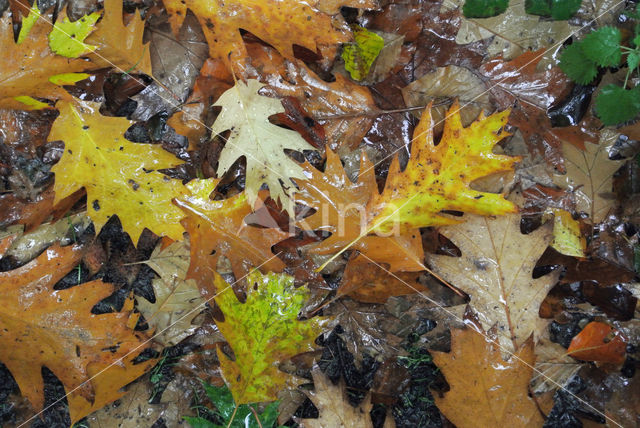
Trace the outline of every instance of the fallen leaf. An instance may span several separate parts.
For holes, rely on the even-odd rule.
[[[240,303],[233,291],[220,276],[216,276],[216,287],[221,291],[214,299],[224,315],[224,322],[216,322],[220,331],[234,351],[235,359],[231,359],[218,349],[218,353],[222,374],[233,395],[236,405],[275,400],[279,391],[288,388],[294,388],[301,382],[296,377],[279,370],[277,364],[298,354],[314,350],[314,340],[322,332],[326,319],[316,317],[306,321],[299,321],[297,317],[309,295],[309,291],[305,287],[294,288],[294,278],[286,275],[271,273],[264,275],[254,270],[247,278],[248,283],[246,303]]]
[[[553,235],[553,242],[549,245],[562,254],[575,257],[584,257],[586,248],[586,239],[582,234],[579,221],[573,219],[572,215],[567,211],[560,209],[553,209],[554,218]]]
[[[577,359],[585,361],[593,361],[605,363],[621,364],[625,361],[626,355],[627,340],[622,333],[609,325],[601,322],[593,321],[586,325],[582,331],[573,338],[567,352],[568,354]]]
[[[571,190],[575,194],[577,210],[587,213],[594,224],[602,222],[609,213],[615,204],[615,198],[612,191],[613,181],[613,174],[622,166],[623,161],[609,159],[609,151],[617,139],[619,134],[611,129],[603,129],[599,144],[587,143],[585,150],[581,150],[568,143],[563,143],[562,150],[564,154],[566,167],[566,175],[554,175],[554,182],[563,189]]]
[[[501,55],[506,58],[512,58],[529,50],[533,51],[555,45],[559,49],[563,41],[570,37],[577,27],[569,25],[567,21],[559,21],[547,20],[537,16],[525,13],[525,2],[511,2],[505,13],[487,19],[464,19],[456,36],[455,41],[459,44],[466,44],[486,39],[491,39],[491,43],[487,49],[490,57]],[[451,9],[461,7],[464,0],[447,0],[443,2],[443,8]]]
[[[262,90],[267,94],[280,97],[294,97],[312,118],[323,126],[327,139],[327,146],[336,152],[340,148],[350,150],[358,146],[367,132],[371,127],[378,110],[368,87],[358,85],[340,74],[335,74],[335,82],[328,82],[322,79],[300,60],[287,60],[274,49],[261,44],[252,43],[246,45],[250,56],[242,72],[245,78],[258,79],[269,85]]]
[[[566,141],[581,149],[585,149],[585,142],[596,143],[598,134],[594,131],[586,132],[580,125],[554,128],[546,111],[565,94],[570,81],[558,67],[552,67],[537,71],[538,65],[543,57],[543,51],[527,51],[512,60],[506,61],[499,57],[484,63],[479,70],[479,74],[486,82],[487,90],[500,109],[514,106],[509,119],[509,124],[518,128],[524,137],[528,149],[532,156],[537,156],[559,170],[564,171],[563,158],[561,150],[562,143]]]
[[[57,18],[56,22],[52,30],[48,35],[50,48],[53,53],[70,58],[77,58],[97,47],[84,43],[84,39],[95,29],[94,26],[100,15],[96,12],[84,16],[77,20],[71,22],[67,16],[66,11],[66,7]]]
[[[501,344],[511,351],[518,349],[533,334],[538,337],[538,309],[548,292],[557,281],[558,273],[553,273],[533,280],[532,273],[537,261],[552,240],[551,225],[547,224],[526,235],[520,233],[519,218],[516,214],[492,219],[476,216],[466,216],[466,221],[460,224],[441,228],[440,232],[452,241],[462,252],[461,258],[438,255],[427,255],[427,259],[434,271],[454,286],[459,288],[471,296],[470,305],[480,318],[481,324],[487,328],[497,326]]]
[[[166,346],[177,345],[181,340],[191,335],[198,326],[192,324],[193,319],[204,309],[204,300],[201,296],[195,281],[191,279],[187,280],[186,276],[189,263],[189,247],[181,241],[172,244],[165,248],[161,248],[161,244],[156,247],[150,257],[145,263],[154,270],[159,277],[153,281],[155,299],[153,303],[143,298],[138,300],[138,308],[149,325],[159,332],[153,338]]]
[[[504,361],[493,330],[486,333],[478,321],[467,319],[466,329],[451,329],[451,353],[432,352],[433,361],[442,372],[451,388],[443,397],[434,392],[434,399],[439,410],[457,427],[542,426],[544,421],[535,403],[528,395],[528,386],[533,373],[533,365],[535,360],[533,341],[528,339],[511,357],[508,361]]]
[[[497,172],[510,171],[520,158],[494,154],[493,147],[507,135],[502,129],[508,120],[509,110],[486,117],[482,114],[466,129],[462,125],[457,101],[448,112],[442,138],[438,145],[433,144],[433,122],[430,112],[431,106],[426,108],[414,133],[410,158],[405,169],[401,172],[398,157],[394,158],[389,170],[384,190],[381,194],[375,193],[367,205],[368,221],[365,231],[385,233],[406,231],[421,227],[455,224],[459,220],[439,214],[444,210],[454,210],[484,215],[499,215],[515,212],[517,208],[502,195],[472,190],[470,184],[475,180]]]
[[[55,204],[84,187],[87,192],[87,204],[88,214],[99,231],[112,215],[118,215],[124,229],[136,244],[145,227],[160,236],[167,236],[175,240],[182,240],[183,229],[179,222],[183,215],[181,211],[171,203],[172,198],[185,194],[187,190],[180,181],[171,179],[155,170],[177,166],[182,162],[158,146],[132,143],[125,139],[124,134],[132,123],[124,118],[102,116],[99,112],[100,103],[75,100],[75,104],[63,101],[56,104],[61,113],[52,126],[48,141],[62,140],[66,144],[62,159],[51,169],[55,174]]]
[[[400,272],[396,274],[390,274],[389,271],[375,264],[370,262],[363,257],[357,257],[349,261],[344,271],[340,285],[337,291],[337,296],[349,296],[354,299],[362,302],[371,303],[385,303],[389,297],[416,293],[428,289],[418,281],[422,273],[418,272]]]
[[[342,378],[338,385],[334,385],[329,378],[322,371],[315,363],[311,372],[313,379],[314,387],[313,391],[304,391],[307,396],[318,410],[319,414],[319,418],[315,419],[307,418],[295,418],[302,428],[322,428],[329,427],[352,428],[373,428],[373,424],[369,414],[372,408],[370,392],[357,407],[352,406],[349,402],[344,381]],[[389,427],[386,420],[384,427]]]
[[[256,80],[250,79],[245,83],[238,81],[235,86],[221,95],[214,105],[222,107],[222,111],[211,128],[212,135],[221,134],[225,131],[231,130],[220,156],[217,173],[220,177],[230,168],[237,159],[244,156],[247,164],[245,194],[250,205],[254,206],[260,188],[265,182],[268,186],[272,200],[279,201],[286,211],[293,213],[293,208],[289,198],[297,191],[289,179],[294,178],[304,178],[303,169],[298,163],[286,156],[284,150],[315,150],[297,132],[279,127],[268,122],[269,116],[285,112],[279,100],[260,95],[258,92],[264,85]]]
[[[176,204],[187,214],[182,223],[189,234],[191,259],[187,277],[196,280],[203,296],[207,299],[216,294],[216,273],[221,257],[228,259],[236,279],[240,280],[254,268],[258,267],[265,270],[282,271],[284,263],[274,255],[271,249],[273,245],[287,238],[289,234],[277,228],[260,228],[247,225],[244,219],[253,212],[244,193],[222,200],[211,200],[209,196],[219,182],[215,178],[205,180],[195,180],[186,185],[192,194],[175,200]]]
[[[0,343],[0,361],[10,370],[22,393],[38,411],[43,408],[44,402],[44,384],[41,374],[42,367],[48,367],[63,384],[68,395],[69,408],[72,423],[121,396],[120,388],[140,376],[154,363],[153,359],[137,365],[132,362],[136,355],[145,348],[146,334],[132,330],[139,316],[133,313],[133,300],[128,298],[121,312],[98,315],[91,314],[92,307],[113,292],[113,286],[97,280],[62,290],[54,290],[53,285],[70,271],[81,259],[84,250],[79,246],[60,247],[56,245],[48,249],[33,261],[15,270],[0,273]]]
[[[20,44],[15,44],[13,36],[13,28],[9,14],[5,14],[0,20],[0,49],[3,53],[3,60],[0,69],[0,102],[5,106],[19,107],[20,103],[12,99],[18,96],[26,96],[49,99],[69,99],[70,95],[61,87],[51,82],[49,78],[55,74],[78,72],[91,67],[86,61],[79,59],[70,59],[52,54],[49,47],[47,35],[52,29],[51,15],[44,15],[35,21],[34,25]]]
[[[138,9],[125,27],[123,20],[123,2],[116,0],[105,0],[103,15],[94,32],[87,38],[86,42],[97,46],[96,50],[89,56],[93,63],[100,67],[116,67],[118,71],[130,73],[134,70],[150,75],[152,74],[149,44],[143,44],[144,22],[141,18]]]
[[[215,59],[221,59],[229,64],[242,63],[247,54],[239,29],[246,29],[259,38],[276,49],[287,58],[294,58],[293,43],[315,52],[321,46],[331,46],[348,41],[352,38],[347,26],[339,21],[334,22],[331,16],[318,10],[319,5],[317,0],[303,3],[294,0],[272,1],[257,3],[244,0],[221,1],[217,0],[209,3],[203,3],[196,0],[164,0],[163,2],[170,16],[170,22],[176,34],[185,17],[188,8],[197,16],[201,24],[209,46],[209,56]],[[336,15],[340,6],[362,8],[376,8],[376,3],[370,0],[342,0],[330,6],[325,5],[325,11]]]
[[[299,221],[297,226],[310,231],[322,231],[331,233],[330,237],[316,244],[311,244],[309,251],[315,254],[333,254],[359,237],[364,230],[367,213],[366,208],[368,202],[377,191],[373,165],[364,156],[361,161],[358,181],[354,183],[348,177],[337,154],[327,149],[327,161],[324,174],[306,163],[308,179],[298,181],[299,191],[296,195],[296,201],[316,210],[314,214]],[[389,265],[390,271],[424,271],[422,243],[419,232],[415,230],[409,233],[391,237],[365,236],[352,246],[375,261]]]

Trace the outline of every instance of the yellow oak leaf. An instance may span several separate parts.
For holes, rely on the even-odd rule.
[[[53,286],[81,261],[85,249],[77,245],[62,247],[54,245],[26,265],[14,270],[0,273],[0,360],[11,372],[22,393],[37,411],[41,410],[44,404],[44,383],[41,373],[42,366],[49,368],[63,384],[67,395],[72,423],[123,395],[119,389],[140,376],[156,362],[152,359],[137,365],[132,361],[145,347],[146,333],[133,331],[140,314],[133,314],[133,299],[128,298],[120,312],[97,315],[91,313],[91,307],[114,292],[114,286],[97,280],[61,290],[54,290]]]
[[[503,138],[510,135],[503,130],[508,120],[509,109],[486,117],[482,114],[466,128],[462,126],[459,103],[455,102],[449,111],[440,143],[435,146],[433,138],[433,123],[429,107],[424,110],[420,121],[414,132],[411,155],[406,168],[400,172],[399,160],[395,158],[390,167],[383,194],[375,194],[369,203],[368,210],[370,217],[366,230],[387,233],[397,230],[402,231],[420,227],[454,224],[460,221],[439,214],[444,210],[454,210],[483,215],[501,215],[518,211],[516,206],[502,195],[472,190],[470,184],[475,180],[496,173],[511,170],[519,158],[495,154],[492,149]]]
[[[320,5],[318,0],[301,2],[297,0],[268,0],[259,2],[246,0],[162,0],[170,16],[170,21],[176,35],[189,9],[197,16],[201,24],[208,44],[211,57],[232,63],[241,62],[248,56],[239,29],[245,29],[275,48],[285,57],[294,58],[293,44],[304,47],[314,52],[323,45],[334,45],[351,40],[351,36],[346,24],[335,26],[333,17],[318,10],[322,8],[331,13],[337,13],[340,6],[367,8],[377,7],[373,0],[343,0],[327,8]]]
[[[151,76],[151,64],[149,44],[143,44],[144,21],[141,19],[139,11],[136,11],[126,27],[123,22],[123,2],[119,0],[104,0],[104,14],[95,31],[87,38],[86,43],[97,45],[97,50],[89,56],[93,63],[102,67],[116,67],[123,71],[129,72],[136,70]]]
[[[457,427],[531,427],[542,426],[544,421],[534,401],[528,396],[528,388],[533,372],[533,366],[535,359],[533,343],[530,339],[507,361],[503,360],[501,351],[491,331],[485,336],[485,332],[476,320],[467,318],[467,327],[463,329],[451,329],[451,352],[447,353],[432,351],[433,362],[442,371],[451,389],[442,396],[436,393],[434,397],[438,409]]]
[[[145,227],[160,236],[167,236],[175,240],[181,240],[183,231],[180,221],[183,215],[180,209],[172,204],[171,200],[189,192],[179,180],[171,179],[155,170],[177,166],[182,162],[159,146],[131,143],[123,137],[131,122],[124,118],[102,116],[99,112],[100,104],[77,100],[73,103],[62,101],[57,104],[60,114],[53,124],[48,141],[62,140],[65,144],[64,155],[52,169],[55,174],[55,204],[84,186],[86,190],[88,214],[99,231],[112,215],[118,215],[124,229],[136,244]]]

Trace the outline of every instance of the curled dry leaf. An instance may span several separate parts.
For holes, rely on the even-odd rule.
[[[39,412],[44,404],[44,384],[41,373],[42,366],[49,368],[63,384],[66,391],[72,423],[92,412],[121,397],[120,388],[137,378],[156,362],[152,359],[134,366],[133,359],[146,348],[147,334],[133,330],[139,316],[133,313],[133,299],[128,298],[120,312],[97,315],[91,313],[92,307],[113,292],[113,286],[97,280],[62,290],[53,290],[54,284],[68,273],[82,259],[83,249],[78,246],[60,247],[56,245],[48,249],[36,259],[16,270],[0,273],[0,360],[11,372],[22,393]]]
[[[442,397],[434,393],[434,399],[439,410],[457,427],[501,427],[542,426],[543,418],[535,403],[528,395],[528,387],[533,371],[533,366],[535,359],[533,342],[531,338],[515,351],[509,360],[505,361],[493,330],[486,333],[477,319],[467,319],[466,329],[452,329],[451,334],[451,353],[432,352],[433,360],[444,375],[451,389]]]
[[[532,334],[539,336],[538,309],[548,292],[557,281],[558,273],[549,274],[536,279],[531,278],[537,261],[552,239],[551,225],[547,224],[526,235],[520,233],[519,215],[511,215],[492,219],[467,215],[466,221],[457,225],[442,228],[441,233],[451,240],[460,250],[462,254],[460,258],[438,255],[427,255],[433,270],[453,285],[467,293],[471,298],[470,305],[478,315],[482,324],[486,328],[497,326],[500,342],[505,348],[513,351],[519,348]]]
[[[198,326],[192,324],[192,320],[199,314],[204,307],[204,300],[201,296],[195,281],[191,279],[187,280],[186,276],[189,263],[189,247],[183,242],[176,242],[163,249],[161,243],[155,248],[149,259],[145,263],[155,271],[159,277],[153,280],[155,299],[154,304],[143,298],[138,299],[138,308],[147,322],[151,326],[158,332],[153,338],[166,346],[175,345],[193,333]]]

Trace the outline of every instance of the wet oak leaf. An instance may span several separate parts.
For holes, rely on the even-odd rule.
[[[249,226],[244,219],[253,212],[244,192],[227,199],[212,201],[209,197],[218,183],[218,179],[194,180],[186,185],[192,194],[175,200],[176,205],[186,214],[181,223],[189,234],[191,260],[187,277],[196,280],[203,296],[207,298],[216,293],[216,271],[221,257],[228,259],[237,280],[241,279],[254,267],[274,271],[283,271],[284,263],[273,254],[271,247],[290,236],[278,228],[261,228]]]
[[[327,375],[323,373],[315,363],[311,373],[313,379],[314,387],[313,391],[304,391],[305,395],[310,399],[319,412],[319,417],[315,419],[311,418],[295,418],[302,428],[322,428],[329,427],[352,428],[374,428],[370,415],[372,407],[370,392],[356,408],[349,403],[345,382],[341,379],[339,385],[334,385]],[[385,423],[384,427],[392,426]],[[387,415],[387,420],[392,419]]]
[[[298,180],[299,191],[296,195],[296,201],[317,210],[314,214],[299,221],[299,227],[311,231],[322,231],[331,233],[331,237],[310,246],[310,252],[317,254],[333,254],[359,237],[365,227],[367,203],[377,191],[373,165],[365,156],[361,160],[358,182],[351,182],[341,163],[339,156],[330,150],[326,150],[327,160],[324,173],[307,164],[308,180]],[[353,247],[375,261],[389,265],[390,271],[420,271],[424,269],[422,244],[420,234],[416,229],[408,233],[389,237],[365,236],[356,242]]]
[[[548,223],[526,235],[520,234],[520,220],[517,214],[492,219],[478,216],[466,216],[466,221],[460,224],[441,228],[440,232],[448,238],[460,249],[462,257],[454,257],[428,254],[427,259],[433,270],[454,286],[459,288],[469,295],[471,308],[478,313],[482,324],[486,329],[496,326],[502,344],[506,349],[515,351],[534,333],[538,337],[538,312],[540,305],[557,280],[557,272],[533,279],[532,274],[537,261],[553,238],[552,233],[552,225]]]
[[[565,157],[566,175],[557,174],[553,177],[555,184],[564,189],[572,190],[575,195],[577,210],[587,213],[594,224],[602,222],[614,206],[616,201],[612,191],[614,173],[623,165],[623,161],[609,159],[609,151],[617,139],[619,134],[609,129],[602,130],[599,144],[586,143],[585,150],[581,150],[568,143],[563,143],[562,148]]]
[[[287,58],[294,58],[293,43],[315,52],[321,46],[331,46],[351,40],[351,36],[346,24],[335,26],[333,17],[320,11],[318,1],[302,2],[295,0],[288,0],[256,2],[245,0],[215,0],[207,2],[196,0],[162,0],[170,16],[170,22],[176,34],[189,9],[197,16],[202,26],[209,48],[209,53],[212,58],[226,60],[230,64],[243,62],[247,54],[239,29],[245,29],[276,49]],[[376,8],[376,3],[371,0],[344,0],[324,8],[327,12],[337,13],[340,6],[346,6],[360,8]]]
[[[287,60],[274,49],[257,43],[249,43],[246,48],[250,56],[242,72],[245,78],[258,79],[268,84],[263,90],[267,94],[280,97],[294,97],[311,116],[316,121],[324,128],[329,148],[336,151],[341,147],[352,149],[358,146],[374,122],[375,114],[378,110],[368,87],[359,85],[336,72],[334,82],[326,82],[299,60]]]
[[[79,72],[91,67],[88,62],[80,59],[69,59],[62,56],[54,55],[50,48],[47,36],[52,31],[51,17],[47,15],[36,20],[31,29],[20,44],[14,43],[13,28],[9,14],[5,14],[0,20],[0,49],[3,53],[3,60],[0,65],[0,105],[19,108],[21,104],[12,98],[20,96],[26,96],[49,99],[69,99],[70,95],[61,87],[49,81],[50,76],[62,73]]]
[[[47,141],[61,140],[66,144],[62,158],[52,169],[55,174],[55,204],[82,188],[86,188],[88,214],[99,231],[112,215],[118,215],[123,227],[135,244],[145,227],[160,236],[167,236],[175,240],[182,240],[183,229],[179,222],[183,216],[182,211],[171,203],[172,198],[186,194],[187,190],[179,180],[172,179],[154,170],[178,166],[182,162],[159,146],[133,143],[126,140],[123,135],[132,123],[124,118],[102,116],[99,112],[100,104],[77,100],[73,103],[62,101],[56,105],[61,114],[53,124]]]
[[[189,265],[189,249],[184,241],[177,241],[163,249],[160,243],[145,263],[158,274],[159,278],[153,280],[153,286],[155,299],[153,303],[142,297],[138,299],[138,309],[142,314],[149,325],[161,333],[154,338],[165,346],[176,345],[183,339],[191,335],[198,326],[192,325],[192,321],[204,306],[204,301],[201,296],[195,281],[191,279],[187,280],[186,276]]]
[[[470,184],[475,180],[495,173],[512,170],[513,166],[521,158],[494,154],[492,149],[500,140],[509,135],[503,129],[509,117],[509,109],[486,117],[482,114],[466,128],[462,126],[459,103],[455,101],[448,113],[442,137],[438,145],[433,142],[433,123],[429,106],[424,111],[421,119],[414,132],[410,159],[404,171],[400,171],[399,161],[396,156],[391,164],[383,192],[374,194],[367,207],[368,219],[366,231],[386,233],[397,231],[402,232],[421,227],[456,224],[459,220],[439,214],[444,210],[454,210],[483,215],[500,215],[516,212],[518,208],[500,194],[482,192],[471,189]]]
[[[56,244],[27,264],[15,270],[0,273],[0,360],[11,372],[22,393],[37,410],[42,409],[44,402],[44,383],[40,370],[46,366],[63,383],[67,396],[72,423],[112,401],[121,397],[120,388],[143,374],[156,361],[152,360],[136,365],[131,362],[145,347],[146,333],[133,331],[139,315],[133,315],[133,299],[127,299],[121,312],[96,315],[91,313],[91,307],[114,292],[114,287],[99,280],[86,283],[63,290],[54,290],[53,285],[68,273],[82,258],[84,251],[80,246],[61,247]]]
[[[487,336],[479,323],[472,321],[473,325],[462,329],[451,329],[451,352],[447,353],[432,351],[433,361],[444,375],[451,389],[442,396],[434,392],[434,400],[439,410],[457,427],[505,427],[542,426],[544,420],[534,401],[528,395],[528,388],[533,372],[533,366],[535,359],[533,341],[528,339],[507,362],[503,360],[501,351],[490,331]]]
[[[277,393],[287,388],[294,388],[303,381],[279,369],[278,364],[300,353],[313,351],[315,338],[322,333],[326,318],[315,317],[301,322],[297,318],[310,294],[306,287],[294,288],[294,277],[283,274],[269,273],[264,275],[255,270],[248,275],[247,299],[245,303],[240,303],[233,291],[220,276],[216,276],[216,287],[223,291],[215,297],[215,301],[224,315],[224,322],[215,322],[236,356],[233,361],[218,349],[221,371],[237,405],[251,403],[277,400]]]
[[[244,156],[247,164],[245,195],[251,207],[255,204],[260,187],[266,182],[272,199],[280,202],[283,208],[289,212],[294,212],[289,198],[296,190],[290,180],[292,178],[304,178],[303,168],[294,160],[285,155],[284,149],[299,151],[315,149],[300,136],[297,132],[279,127],[269,122],[269,116],[285,112],[280,100],[260,95],[258,92],[264,85],[253,78],[246,82],[238,81],[235,86],[224,92],[213,106],[222,106],[222,110],[211,128],[212,135],[221,134],[229,129],[230,133],[220,156],[217,174],[221,176],[228,171],[237,159]]]
[[[89,56],[93,63],[100,67],[116,67],[121,72],[129,72],[136,70],[151,76],[151,64],[149,44],[143,43],[143,34],[145,24],[137,10],[126,27],[123,22],[123,2],[116,0],[104,0],[104,12],[101,20],[97,25],[96,31],[87,38],[86,42],[97,46],[96,51]]]

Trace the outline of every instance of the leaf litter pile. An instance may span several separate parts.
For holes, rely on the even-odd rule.
[[[0,0],[0,177],[0,427],[79,427],[521,427],[637,426],[640,422],[640,378],[634,374],[639,363],[640,174],[640,8],[632,1],[594,0],[411,0],[399,1],[95,0],[43,1]]]

